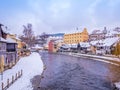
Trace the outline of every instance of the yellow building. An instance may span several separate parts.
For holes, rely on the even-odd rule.
[[[7,34],[7,38],[11,38],[11,39],[15,40],[15,41],[17,44],[17,48],[19,49],[23,48],[22,41],[21,40],[17,38],[15,34]]]
[[[68,34],[64,34],[64,43],[67,44],[71,44],[83,42],[88,41],[89,36],[86,28],[84,28],[83,32],[72,33]]]

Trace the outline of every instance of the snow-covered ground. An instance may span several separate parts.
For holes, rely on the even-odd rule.
[[[2,81],[0,76],[0,83],[3,82],[5,83],[9,77],[9,79],[11,79],[13,74],[15,77],[15,73],[16,73],[22,69],[23,70],[23,74],[21,78],[20,78],[12,85],[7,89],[10,90],[32,90],[32,85],[30,81],[30,79],[31,79],[36,75],[40,75],[42,73],[43,69],[43,63],[41,59],[41,56],[37,53],[32,53],[30,56],[21,58],[17,64],[11,69],[7,70],[3,73],[3,79]],[[0,90],[1,90],[1,84],[0,86]]]
[[[95,60],[107,63],[113,64],[119,66],[120,66],[120,59],[115,57],[109,56],[103,56],[93,55],[87,54],[75,53],[69,52],[71,53],[65,52],[63,52],[61,53],[65,54],[78,57],[93,58],[91,59]]]

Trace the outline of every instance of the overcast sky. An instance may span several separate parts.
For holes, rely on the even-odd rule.
[[[104,26],[107,26],[109,28],[113,28],[117,26],[120,26],[120,0],[0,0],[0,23],[4,24],[4,25],[8,26],[8,31],[17,34],[21,34],[23,30],[23,25],[27,25],[25,24],[30,23],[33,25],[33,30],[35,33],[36,34],[41,34],[42,32],[51,33],[61,33],[72,32],[76,31],[77,26],[80,32],[85,26],[87,28],[89,32],[90,32],[95,29],[103,29]]]

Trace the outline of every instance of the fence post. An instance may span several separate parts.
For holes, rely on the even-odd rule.
[[[21,77],[23,73],[23,72],[22,68],[21,71]]]
[[[12,76],[12,84],[14,81],[14,76]]]
[[[19,74],[19,70],[18,73],[18,79],[20,75]]]
[[[2,85],[0,86],[2,86],[2,90],[4,90],[4,83],[2,81]]]
[[[17,72],[16,74],[16,78],[15,78],[17,81]]]
[[[14,83],[14,81],[21,77],[23,72],[22,69],[20,74],[20,72],[19,70],[17,74],[16,72],[15,78],[13,74],[12,76],[12,80],[11,83],[8,77],[7,81],[7,85],[5,87],[3,82],[2,81],[1,86],[2,90],[3,90],[10,87],[10,85]]]
[[[9,87],[9,79],[7,79],[7,87]]]
[[[21,77],[20,70],[19,72],[19,77]]]

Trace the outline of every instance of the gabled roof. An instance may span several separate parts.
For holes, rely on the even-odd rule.
[[[8,38],[6,39],[7,43],[16,43],[16,41],[10,38]]]
[[[119,39],[119,37],[115,37],[113,38],[106,38],[103,43],[104,43],[103,46],[110,46],[117,42]]]
[[[93,45],[98,46],[111,46],[112,45],[119,40],[119,37],[116,37],[112,38],[107,38],[103,40],[98,40],[89,42]],[[98,44],[100,45],[97,45]]]

